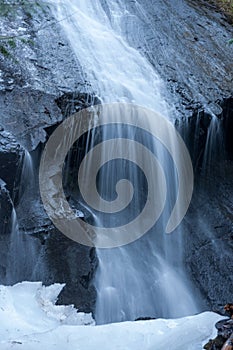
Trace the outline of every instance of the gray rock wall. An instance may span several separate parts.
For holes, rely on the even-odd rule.
[[[192,118],[188,124],[181,126],[187,129],[180,132],[188,134],[187,144],[193,156],[193,162],[195,170],[195,183],[194,192],[190,207],[185,217],[183,225],[184,231],[184,258],[187,269],[207,303],[206,308],[210,308],[215,311],[222,312],[225,304],[233,298],[232,287],[233,289],[233,277],[232,273],[233,263],[233,180],[232,143],[232,137],[231,130],[233,118],[233,99],[229,98],[219,102],[223,112],[218,116],[219,120],[217,122],[220,129],[219,135],[212,136],[212,147],[208,150],[210,151],[208,164],[205,161],[208,131],[210,123],[210,115],[201,110],[199,114],[194,114],[194,120],[199,117],[199,122],[194,123]]]
[[[11,223],[12,201],[16,198],[20,188],[20,197],[14,202],[18,219],[20,238],[23,245],[23,252],[15,257],[17,267],[11,275],[11,283],[15,283],[21,280],[41,280],[46,284],[57,282],[65,282],[66,286],[60,296],[60,302],[67,304],[72,303],[81,311],[91,312],[94,308],[96,292],[92,284],[92,279],[97,263],[94,250],[70,241],[59,232],[55,228],[48,218],[41,203],[38,186],[38,168],[40,156],[46,141],[53,128],[57,126],[68,113],[66,106],[66,100],[70,101],[75,98],[75,102],[70,103],[76,107],[74,111],[96,102],[90,84],[86,81],[80,65],[70,47],[67,39],[61,32],[60,26],[54,19],[48,6],[42,1],[39,5],[35,2],[9,1],[7,6],[0,5],[0,34],[9,38],[0,42],[0,124],[2,128],[0,135],[0,176],[6,183],[6,188],[2,185],[0,193],[0,202],[1,206],[0,215],[1,222],[0,229],[1,252],[0,261],[0,283],[5,283],[9,259],[10,242],[15,239],[11,234]],[[22,179],[23,156],[24,152],[23,147],[32,153],[32,160],[34,164],[35,187],[31,193],[27,193],[28,179]]]

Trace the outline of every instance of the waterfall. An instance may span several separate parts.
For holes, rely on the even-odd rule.
[[[25,149],[24,152],[22,162],[22,168],[20,184],[19,195],[20,200],[22,200],[25,196],[27,201],[35,196],[35,179],[36,175],[35,173],[35,169],[32,158],[29,152]]]
[[[213,113],[211,116],[210,124],[208,128],[207,136],[204,153],[203,158],[203,162],[202,167],[203,171],[203,175],[208,175],[213,169],[213,165],[216,161],[217,159],[221,159],[221,156],[223,159],[223,154],[221,154],[225,152],[224,148],[223,135],[222,121],[215,115]]]
[[[10,247],[8,257],[8,265],[6,271],[6,284],[14,284],[24,279],[21,279],[23,270],[26,266],[22,262],[25,258],[24,254],[25,250],[25,248],[22,235],[19,234],[17,215],[14,206],[12,210],[11,220],[12,224],[10,242]]]
[[[198,309],[194,300],[191,283],[186,276],[182,260],[182,227],[178,228],[172,235],[165,235],[165,229],[167,220],[178,190],[176,171],[171,160],[163,148],[157,144],[154,140],[148,141],[149,134],[137,136],[137,131],[116,127],[112,134],[121,138],[127,137],[134,140],[139,139],[151,149],[153,149],[165,170],[168,187],[168,196],[165,210],[153,229],[137,241],[122,247],[107,249],[97,249],[99,264],[95,279],[95,284],[97,291],[97,297],[95,318],[98,324],[128,320],[133,320],[139,317],[177,317],[195,313]],[[72,0],[60,1],[50,0],[55,15],[65,32],[88,80],[91,84],[93,89],[103,102],[129,102],[150,108],[172,120],[172,107],[165,102],[165,90],[161,79],[146,59],[135,49],[129,46],[124,36],[124,29],[122,25],[126,16],[133,16],[127,9],[124,1],[106,0]],[[116,182],[125,177],[131,181],[139,194],[134,196],[133,204],[122,217],[111,215],[107,218],[103,215],[94,214],[96,226],[112,227],[122,220],[131,219],[134,214],[143,208],[143,202],[146,191],[146,182],[139,170],[129,162],[119,160],[114,162],[109,162],[100,170],[98,181],[99,191],[105,199],[110,200],[109,193],[114,194]],[[102,139],[111,139],[111,131],[106,127],[102,132]],[[154,124],[155,120],[145,120],[145,123]],[[172,136],[168,134],[167,138],[173,143]],[[106,150],[103,146],[101,150],[103,157]],[[139,159],[143,155],[135,154]],[[174,151],[179,155],[179,149]]]
[[[126,9],[122,10],[122,5],[124,8],[124,1],[102,1],[92,0],[83,1],[69,0],[64,2],[60,1],[56,6],[55,13],[70,41],[73,49],[86,75],[86,79],[91,83],[93,89],[104,103],[120,101],[133,102],[153,108],[168,116],[167,110],[167,106],[160,92],[164,90],[161,80],[152,67],[142,55],[136,50],[128,45],[126,41],[121,34],[122,30],[121,23],[125,15],[129,15]],[[106,2],[106,8],[102,5]],[[58,2],[53,0],[49,2]],[[67,21],[63,19],[67,17]]]
[[[31,212],[27,209],[33,206],[33,201],[35,198],[35,172],[32,158],[29,152],[25,149],[21,160],[22,164],[21,168],[22,168],[20,181],[19,194],[18,196],[19,202],[16,209],[12,203],[13,206],[11,219],[12,225],[8,258],[8,264],[6,272],[6,283],[10,285],[26,280],[31,280],[33,277],[33,273],[36,263],[36,243],[34,239],[26,235],[23,228],[19,229],[19,224],[17,216],[17,211],[19,211],[19,217],[22,217],[21,212],[25,213],[27,210],[29,217]]]
[[[10,285],[13,280],[13,275],[15,275],[15,263],[14,256],[15,252],[17,254],[18,252],[13,248],[14,244],[13,245],[13,240],[16,240],[16,236],[18,232],[18,224],[16,212],[12,202],[13,210],[12,208],[11,219],[11,229],[10,246],[8,254],[7,264],[6,271],[6,276],[5,283]]]

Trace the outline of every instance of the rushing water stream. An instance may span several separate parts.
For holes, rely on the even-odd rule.
[[[98,324],[134,319],[145,316],[154,317],[176,317],[194,313],[198,311],[192,293],[192,288],[186,275],[182,260],[182,226],[171,235],[165,235],[165,226],[178,188],[174,167],[165,151],[152,140],[148,141],[148,135],[140,135],[142,143],[149,143],[149,147],[155,149],[158,158],[165,170],[168,184],[168,196],[166,209],[153,229],[143,237],[135,242],[123,247],[97,250],[99,264],[95,279],[95,285],[97,290],[96,319]],[[129,46],[124,36],[124,29],[122,25],[126,16],[132,16],[125,8],[124,1],[106,0],[67,0],[63,2],[52,1],[55,15],[60,22],[84,71],[94,90],[103,102],[132,102],[152,109],[160,113],[167,118],[172,118],[171,109],[165,101],[165,93],[162,81],[147,60],[136,50]],[[117,181],[122,178],[128,178],[139,193],[134,198],[134,203],[122,217],[111,216],[108,220],[108,226],[114,226],[119,221],[130,217],[141,208],[146,186],[142,175],[135,166],[128,162],[118,160],[107,164],[99,175],[99,184],[100,192],[107,197],[109,193],[113,193]],[[135,131],[123,131],[119,128],[113,132],[119,137],[128,137],[134,140]],[[95,220],[97,225],[104,225],[105,216],[97,215]],[[103,139],[108,139],[111,132],[106,128],[103,132]],[[152,123],[156,121],[150,120],[145,122]],[[138,154],[139,158],[143,156]]]

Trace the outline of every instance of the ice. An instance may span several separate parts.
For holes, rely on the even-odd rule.
[[[90,314],[78,313],[74,306],[58,306],[54,305],[58,296],[64,285],[60,284],[54,284],[48,287],[43,286],[41,282],[23,282],[13,286],[0,286],[0,350],[12,349],[35,350],[47,349],[66,350],[132,350],[200,350],[205,342],[210,338],[215,336],[214,324],[222,318],[218,315],[209,311],[198,315],[172,320],[159,319],[155,320],[117,323],[100,326],[94,326],[94,321]]]

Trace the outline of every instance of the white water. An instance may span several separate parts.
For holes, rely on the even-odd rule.
[[[10,245],[8,257],[8,264],[6,274],[6,284],[13,284],[25,280],[29,280],[32,278],[34,267],[36,263],[36,253],[34,239],[32,239],[28,236],[21,230],[19,228],[18,220],[16,211],[13,205],[12,215],[11,219],[12,225],[10,241]],[[28,215],[30,216],[29,208],[33,205],[32,199],[34,198],[35,192],[35,172],[33,162],[30,154],[26,149],[22,158],[22,168],[19,193],[20,203],[24,202],[26,204],[24,207],[24,211],[28,210]]]
[[[19,197],[20,197],[22,201],[22,197],[26,197],[28,202],[29,198],[33,197],[35,189],[35,169],[32,158],[29,152],[25,149],[23,158],[22,162],[23,162],[21,177],[21,181],[20,185],[21,185]]]
[[[223,133],[222,129],[221,120],[217,119],[219,118],[213,114],[211,116],[210,126],[209,124],[205,148],[203,158],[203,162],[202,167],[203,175],[208,175],[207,171],[211,171],[212,167],[212,166],[216,160],[222,156],[223,157],[222,153],[224,152],[223,141]]]
[[[26,250],[28,247],[31,251],[30,245],[28,245],[26,239],[23,234],[19,231],[17,215],[15,210],[13,207],[11,219],[12,225],[10,241],[10,247],[8,257],[8,264],[6,274],[6,284],[13,284],[17,282],[21,281],[25,279],[25,275],[30,267],[27,263],[27,256],[31,256],[31,252]]]
[[[129,15],[126,9],[122,10],[124,3],[123,1],[107,1],[111,17],[111,21],[101,5],[102,1],[80,0],[68,0],[64,2],[60,1],[56,8],[56,16],[60,20],[62,25],[76,55],[81,64],[84,71],[93,88],[104,102],[129,101],[148,107],[154,108],[167,116],[167,106],[161,95],[163,88],[162,83],[152,67],[138,51],[128,45],[121,35],[121,21],[124,17]],[[67,21],[63,19],[67,16]]]
[[[6,283],[9,284],[10,284],[13,279],[13,274],[15,277],[17,267],[16,266],[16,259],[14,259],[14,254],[18,255],[18,251],[13,248],[15,248],[18,234],[18,224],[16,212],[13,206],[11,217],[11,234],[10,247],[8,255],[8,265],[6,271]]]
[[[163,317],[178,317],[197,312],[189,282],[185,276],[182,260],[182,232],[178,229],[172,236],[165,236],[164,232],[169,210],[177,190],[177,182],[166,155],[162,150],[157,150],[159,159],[170,174],[168,180],[169,195],[167,208],[159,223],[154,230],[136,242],[124,247],[107,250],[98,250],[99,267],[96,276],[95,283],[97,290],[96,319],[98,324],[126,320],[132,320],[138,317],[146,316]],[[128,45],[122,34],[124,31],[121,25],[125,16],[130,16],[126,9],[123,1],[77,0],[68,0],[58,3],[51,0],[55,4],[54,8],[55,14],[60,22],[83,69],[94,90],[104,102],[129,101],[151,108],[169,118],[169,109],[165,101],[163,84],[153,68],[140,53]],[[111,163],[105,167],[106,177],[100,181],[101,189],[104,183],[109,190],[113,190],[116,183],[113,179],[113,174],[120,178],[125,175],[124,170]],[[134,188],[141,189],[142,183],[137,174],[129,169],[128,174],[129,178],[134,181]],[[96,222],[101,225],[103,218],[100,214]],[[109,9],[107,14],[103,8],[102,2]],[[110,224],[114,224],[114,219],[110,220]],[[154,123],[153,119],[145,122]],[[67,16],[67,20],[63,19]]]

